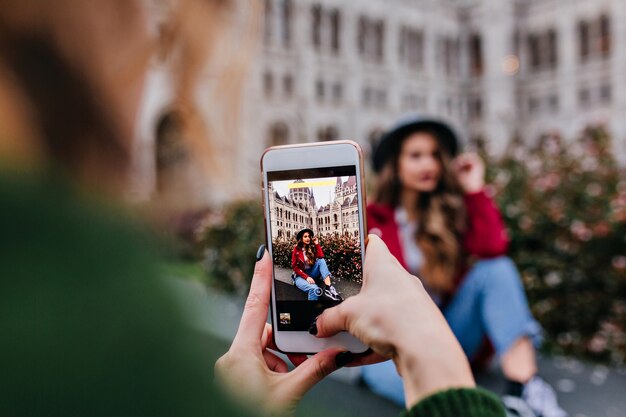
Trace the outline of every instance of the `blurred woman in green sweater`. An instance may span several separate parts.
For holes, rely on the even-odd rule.
[[[377,238],[369,238],[363,293],[324,313],[310,329],[321,338],[346,329],[372,347],[372,354],[358,358],[334,348],[310,357],[294,355],[290,358],[298,367],[289,372],[286,364],[271,352],[271,327],[265,323],[271,278],[269,257],[261,249],[240,329],[230,349],[215,365],[218,387],[213,386],[213,365],[220,353],[216,343],[191,330],[180,311],[180,302],[155,267],[156,255],[148,235],[124,208],[122,197],[129,184],[133,130],[150,58],[156,53],[169,56],[179,105],[192,138],[202,137],[193,107],[194,80],[207,60],[217,60],[214,48],[227,14],[236,6],[227,0],[183,0],[154,3],[165,10],[169,19],[161,27],[160,38],[147,27],[145,0],[81,1],[0,0],[0,254],[0,328],[3,340],[0,344],[0,409],[5,416],[71,415],[108,416],[212,415],[235,416],[261,412],[272,415],[290,414],[306,391],[338,367],[391,359],[405,377],[409,414],[436,416],[502,416],[503,410],[495,397],[475,389],[469,366],[443,318],[416,278],[406,273]],[[188,143],[190,154],[211,158],[204,143],[198,140]],[[409,326],[397,316],[423,317],[422,322]],[[399,304],[397,293],[402,293],[406,301]]]

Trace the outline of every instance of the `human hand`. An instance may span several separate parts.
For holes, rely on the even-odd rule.
[[[482,190],[485,184],[485,165],[482,159],[475,153],[466,153],[458,156],[453,162],[453,166],[456,171],[459,182],[465,193],[469,194],[477,192]]]
[[[286,363],[270,350],[277,350],[273,342],[271,325],[266,322],[270,298],[272,277],[272,264],[266,250],[262,259],[256,264],[250,290],[236,336],[228,352],[215,363],[216,380],[232,395],[257,410],[261,410],[271,416],[292,415],[302,396],[314,385],[337,368],[336,357],[343,350],[338,348],[327,349],[309,358],[305,355],[288,355],[289,359],[298,367],[290,372]]]
[[[307,279],[306,279],[308,283],[313,284],[315,284],[315,280],[312,278],[311,277],[307,277]]]
[[[317,244],[315,245],[319,244],[319,242],[318,237],[314,237],[313,240],[314,244]]]
[[[360,293],[347,299],[337,306],[326,310],[315,321],[317,337],[329,337],[344,329],[372,348],[377,355],[393,360],[403,378],[407,408],[416,403],[425,396],[441,390],[456,387],[474,387],[475,383],[466,357],[440,311],[423,287],[420,280],[407,272],[377,236],[369,235],[364,267],[364,284]]]

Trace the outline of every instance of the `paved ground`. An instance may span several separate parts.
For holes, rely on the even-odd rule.
[[[277,299],[284,301],[291,301],[306,300],[307,298],[306,294],[298,289],[294,286],[291,278],[292,270],[287,268],[275,267],[274,275],[276,280],[280,282],[276,286],[276,291]],[[338,279],[334,279],[333,284],[338,292],[345,298],[355,295],[360,291],[360,285],[351,281],[342,281]]]
[[[572,358],[560,357],[540,358],[539,366],[541,375],[556,388],[562,404],[572,417],[626,417],[626,368],[618,369],[585,363]],[[303,402],[303,409],[318,409],[316,416],[357,416],[361,417],[378,416],[397,416],[401,408],[372,394],[366,389],[358,385],[358,369],[340,369],[305,395]],[[199,284],[174,279],[173,286],[185,302],[181,303],[188,313],[189,318],[200,331],[210,333],[224,340],[226,346],[235,334],[243,306],[243,300],[208,291]],[[502,386],[502,375],[495,369],[476,376],[479,384],[499,394]],[[304,411],[299,410],[297,416],[305,416]]]

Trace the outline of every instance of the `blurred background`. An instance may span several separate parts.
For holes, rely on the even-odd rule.
[[[198,90],[198,98],[208,119],[216,106],[215,82],[242,80],[242,102],[238,105],[236,131],[223,131],[215,138],[224,156],[228,181],[211,190],[206,202],[227,201],[236,196],[257,193],[258,155],[269,145],[351,138],[367,149],[398,116],[409,111],[440,115],[451,122],[470,146],[483,146],[500,155],[514,139],[533,147],[544,134],[557,132],[570,141],[590,125],[602,125],[613,137],[615,155],[626,155],[626,30],[622,23],[626,18],[626,4],[618,0],[576,1],[540,0],[472,1],[396,0],[392,1],[362,0],[352,2],[293,0],[260,0],[259,4],[240,1],[231,33],[221,46],[230,51],[231,61],[222,63],[223,68],[210,68]],[[159,142],[155,127],[166,120],[171,108],[171,84],[166,76],[167,62],[155,62],[138,136],[139,155],[138,174],[144,181],[135,193],[147,197],[156,186],[154,154]],[[163,31],[162,23],[167,19],[168,1],[152,1],[153,28]]]
[[[208,286],[209,291],[235,301],[246,293],[256,248],[265,240],[260,195],[259,158],[267,146],[350,138],[360,143],[367,157],[383,131],[404,113],[415,112],[438,116],[450,122],[463,138],[465,148],[479,152],[488,162],[489,191],[500,205],[512,241],[510,254],[520,268],[534,314],[546,331],[544,351],[554,368],[555,385],[563,393],[609,391],[607,380],[626,388],[626,83],[626,3],[622,0],[363,0],[267,0],[255,2],[237,1],[221,46],[229,58],[206,69],[196,87],[199,116],[210,131],[211,145],[219,155],[206,172],[189,167],[181,150],[182,134],[167,60],[154,60],[136,134],[134,179],[131,199],[144,204],[160,193],[176,199],[181,178],[191,188],[194,201],[170,221],[176,237],[170,241],[174,255],[162,264],[170,273]],[[161,36],[167,37],[168,1],[154,1],[150,4],[152,28]],[[578,415],[626,415],[614,405],[617,397],[603,400],[597,393],[598,411],[580,411]],[[234,88],[240,89],[239,100],[222,98]],[[373,172],[368,168],[368,182],[373,182]]]

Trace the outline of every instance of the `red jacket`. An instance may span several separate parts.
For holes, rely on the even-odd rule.
[[[478,258],[491,258],[500,256],[505,254],[508,247],[508,240],[505,229],[499,210],[493,201],[483,190],[476,193],[468,194],[464,196],[468,219],[468,228],[463,238],[463,245],[466,255]],[[370,204],[367,209],[367,221],[369,232],[380,236],[391,252],[406,269],[406,265],[400,241],[398,226],[395,220],[395,209],[387,205]],[[465,275],[467,260],[463,260],[458,277],[454,280],[457,286]]]
[[[299,276],[305,279],[309,277],[304,271],[305,267],[304,255],[301,248],[300,250],[297,245],[293,248],[292,257],[292,268],[295,273]],[[316,254],[316,258],[324,258],[324,254],[320,245],[315,243]]]

